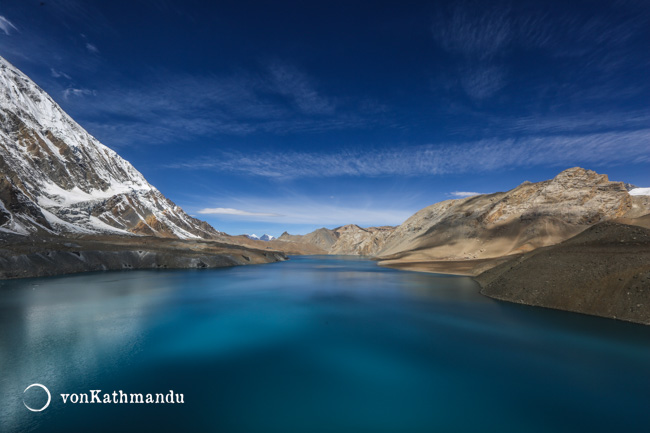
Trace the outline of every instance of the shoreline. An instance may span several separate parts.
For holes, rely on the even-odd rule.
[[[81,237],[52,237],[26,238],[15,236],[9,238],[3,235],[2,240],[6,242],[0,249],[0,280],[46,277],[88,272],[141,269],[204,269],[268,263],[288,260],[286,254],[280,251],[259,249],[213,241],[201,240],[186,240],[152,237],[85,236]]]
[[[436,261],[406,262],[392,263],[386,264],[378,262],[379,266],[385,267],[397,270],[457,276],[465,276],[469,277],[478,284],[480,288],[478,292],[480,295],[498,301],[527,306],[580,314],[594,317],[598,317],[641,325],[650,326],[650,321],[640,320],[612,315],[597,314],[590,312],[578,309],[567,308],[555,305],[553,306],[513,299],[506,296],[485,293],[489,284],[478,276],[484,272],[489,271],[492,267],[482,270],[477,273],[476,270],[490,263],[495,263],[494,268],[509,261],[510,259],[522,256],[521,254],[516,256],[508,256],[500,258],[489,259],[472,260],[468,262],[481,262],[479,263],[462,263],[462,261]]]
[[[429,273],[434,273],[463,276],[475,277],[487,270],[513,259],[520,257],[521,253],[515,255],[511,255],[499,257],[482,259],[462,260],[429,260],[415,261],[393,260],[377,260],[379,266],[400,270]]]
[[[650,292],[650,243],[641,241],[643,237],[650,237],[650,230],[637,226],[606,222],[601,228],[592,228],[572,240],[526,253],[485,259],[408,261],[404,260],[374,260],[379,266],[396,270],[470,277],[479,284],[481,295],[500,301],[577,313],[646,325],[650,325],[650,303],[647,297]],[[89,236],[77,238],[16,239],[11,248],[0,248],[0,279],[36,278],[97,271],[141,269],[190,269],[217,268],[251,264],[261,264],[288,260],[287,253],[273,250],[254,249],[250,247],[211,241],[192,241],[146,237],[101,237]],[[616,238],[614,246],[600,244],[603,236]],[[624,253],[630,249],[635,252],[631,257]],[[592,238],[600,241],[594,246]]]
[[[561,243],[536,249],[523,254],[487,259],[460,261],[429,261],[411,262],[394,260],[378,261],[380,265],[402,270],[468,276],[474,279],[481,287],[480,294],[493,299],[524,305],[541,307],[590,315],[646,325],[650,325],[650,230],[642,225],[631,225],[624,221],[600,223]]]

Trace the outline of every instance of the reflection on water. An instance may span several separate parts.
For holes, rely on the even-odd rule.
[[[142,271],[97,273],[63,277],[0,282],[0,431],[153,431],[294,432],[368,432],[495,431],[502,432],[645,431],[650,418],[650,328],[598,318],[497,302],[478,295],[478,286],[469,278],[396,271],[377,267],[374,262],[348,257],[299,257],[284,263],[216,270],[188,271]],[[151,393],[176,392],[185,394],[185,405],[63,405],[59,394],[93,390]],[[42,404],[43,394],[22,391],[33,382],[47,385],[53,397],[50,407],[41,413],[28,412],[22,403]]]

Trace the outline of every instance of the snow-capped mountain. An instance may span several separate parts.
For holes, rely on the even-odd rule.
[[[245,234],[244,236],[248,237],[248,238],[253,240],[270,241],[276,239],[275,237],[267,234],[262,235],[261,237],[256,235],[257,234]]]
[[[0,56],[0,231],[26,235],[32,233],[103,233],[151,235],[175,238],[216,238],[223,234],[206,223],[191,217],[164,196],[154,187],[127,161],[94,138],[61,109],[52,98],[24,74]]]

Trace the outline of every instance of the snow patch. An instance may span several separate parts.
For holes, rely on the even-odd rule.
[[[42,211],[49,224],[58,232],[92,233],[107,232],[134,235],[127,230],[152,215],[178,238],[201,239],[195,233],[211,236],[219,233],[198,224],[148,183],[144,176],[127,161],[93,137],[78,124],[45,92],[24,74],[0,56],[0,117],[8,121],[0,127],[0,157],[11,170],[12,177],[7,179],[14,189],[18,189]],[[27,234],[40,229],[51,231],[22,212],[17,213],[6,211],[12,218],[1,227],[3,232]],[[106,202],[113,198],[114,207],[109,207]],[[114,221],[119,228],[114,227],[104,221]]]
[[[630,196],[631,195],[634,196],[650,196],[650,188],[635,188],[629,191]]]

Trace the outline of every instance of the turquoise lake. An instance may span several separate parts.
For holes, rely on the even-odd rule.
[[[212,270],[140,271],[94,273],[60,277],[0,282],[0,432],[119,432],[142,431],[287,433],[440,432],[647,432],[650,424],[650,327],[570,313],[499,302],[480,295],[478,285],[469,278],[399,271],[378,267],[375,262],[351,257],[311,256],[280,263]],[[60,394],[82,394],[90,391],[134,393],[183,393],[184,404],[64,404]],[[43,407],[47,394],[37,387],[23,392],[32,383],[44,384],[52,394],[51,404],[43,412],[31,412],[24,406]]]

